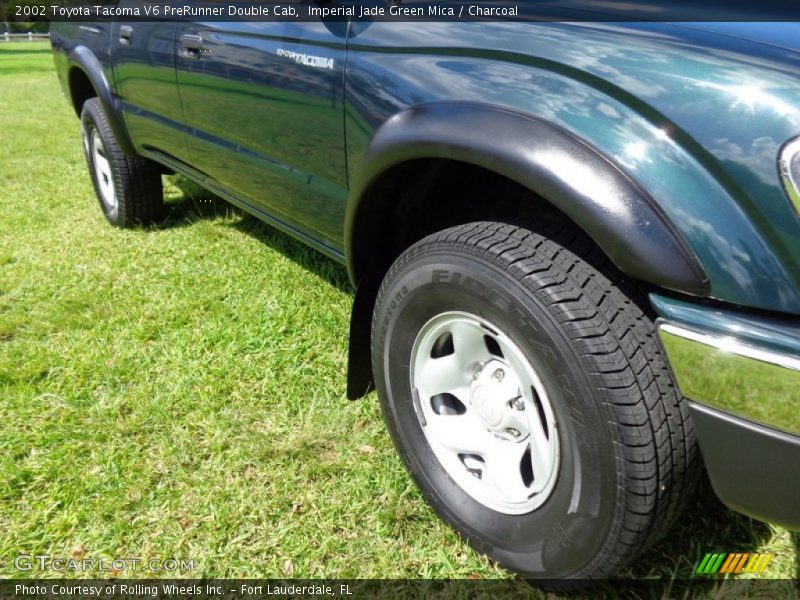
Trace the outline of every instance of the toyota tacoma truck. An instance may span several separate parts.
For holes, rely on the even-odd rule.
[[[173,19],[53,24],[52,43],[60,83],[80,122],[88,171],[103,213],[112,226],[151,225],[163,216],[162,174],[178,173],[347,266],[355,292],[351,319],[347,392],[353,400],[376,389],[388,430],[409,472],[431,507],[477,550],[530,579],[605,578],[631,562],[675,521],[705,470],[719,499],[737,511],[791,528],[800,528],[800,28],[794,23],[446,21],[405,23],[322,18],[281,22],[195,22]]]

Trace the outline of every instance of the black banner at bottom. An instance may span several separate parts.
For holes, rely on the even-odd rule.
[[[414,599],[423,598],[503,598],[536,599],[545,597],[545,590],[554,591],[581,588],[592,598],[604,597],[663,598],[705,596],[721,597],[797,598],[798,580],[697,578],[689,580],[609,580],[592,582],[584,581],[466,580],[275,580],[241,579],[64,579],[0,580],[0,600],[32,600],[36,599],[61,600],[142,600],[190,598],[200,600],[250,600],[266,598],[339,598],[353,600],[380,598]]]

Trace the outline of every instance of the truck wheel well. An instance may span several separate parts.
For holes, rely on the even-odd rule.
[[[77,115],[80,116],[84,103],[89,99],[97,96],[97,92],[85,72],[75,66],[70,70],[68,79],[72,105]]]
[[[367,189],[353,224],[354,237],[351,244],[351,276],[357,288],[351,316],[348,367],[347,396],[352,399],[360,398],[374,388],[371,367],[371,320],[378,289],[385,274],[396,258],[406,249],[429,234],[457,225],[475,221],[505,219],[565,226],[569,231],[587,233],[548,201],[517,182],[490,170],[468,163],[445,159],[419,159],[402,163],[384,172]],[[586,235],[581,235],[585,259],[598,269],[607,271],[612,277],[618,274],[607,255]]]
[[[549,202],[518,183],[500,174],[468,163],[445,159],[420,159],[406,162],[387,170],[367,190],[353,228],[356,235],[350,250],[353,254],[353,280],[357,284],[366,277],[380,277],[404,250],[427,235],[449,227],[474,221],[508,218],[530,221],[543,220],[570,225],[579,230],[577,225]]]

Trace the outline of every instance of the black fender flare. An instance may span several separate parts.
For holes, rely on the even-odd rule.
[[[114,94],[104,71],[102,63],[92,51],[85,46],[76,46],[69,53],[67,59],[69,74],[73,68],[79,69],[86,75],[93,87],[118,143],[125,153],[129,156],[137,156],[121,116],[120,101]]]
[[[359,215],[362,200],[373,181],[388,168],[410,160],[422,158],[446,158],[473,164],[501,174],[519,183],[551,203],[584,230],[624,274],[662,287],[697,296],[707,295],[710,288],[708,279],[694,253],[654,199],[619,165],[583,140],[561,127],[532,116],[496,106],[454,102],[442,102],[415,106],[395,115],[385,122],[374,135],[354,177],[346,213],[345,239],[348,268],[352,281],[357,284],[362,276],[358,245]]]
[[[389,168],[414,159],[437,158],[457,160],[485,168],[510,178],[551,203],[584,230],[622,272],[633,278],[692,295],[705,296],[710,292],[710,283],[695,254],[658,204],[622,167],[591,145],[563,128],[533,116],[498,106],[461,102],[436,102],[411,107],[391,117],[375,133],[353,177],[345,221],[345,244],[348,272],[357,289],[351,320],[348,378],[348,398],[358,398],[372,388],[369,333],[372,308],[379,283],[370,271],[369,249],[359,245],[359,233],[370,224],[360,222],[364,199],[375,181]]]

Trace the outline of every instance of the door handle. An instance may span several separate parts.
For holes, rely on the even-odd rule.
[[[119,28],[119,43],[123,45],[129,45],[131,44],[133,28],[127,25],[121,25]]]
[[[181,45],[180,53],[182,57],[189,59],[199,59],[202,53],[202,44],[203,40],[201,36],[194,34],[185,34],[180,37]]]

